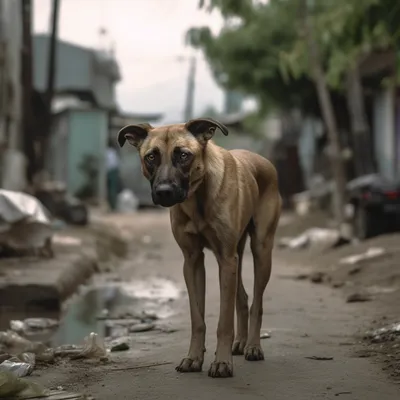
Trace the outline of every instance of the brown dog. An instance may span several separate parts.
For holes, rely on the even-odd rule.
[[[154,128],[147,124],[125,126],[118,134],[118,142],[122,148],[126,140],[139,150],[144,175],[150,182],[154,204],[170,208],[172,232],[184,256],[184,275],[189,297],[192,331],[189,352],[176,369],[180,372],[197,372],[202,370],[205,347],[205,285],[204,248],[210,248],[215,255],[219,266],[220,294],[220,313],[217,332],[217,345],[214,362],[210,366],[208,374],[212,377],[231,377],[233,373],[232,355],[245,355],[246,360],[252,361],[263,360],[264,356],[260,343],[260,335],[263,311],[263,294],[271,273],[271,255],[276,227],[279,219],[281,206],[276,170],[269,161],[259,155],[243,150],[227,151],[210,141],[218,127],[225,136],[229,133],[226,127],[213,119],[195,119],[186,123]],[[248,298],[242,281],[241,272],[243,252],[248,234],[251,240],[251,249],[254,260],[254,295],[249,317]],[[235,299],[237,318],[237,331],[234,339],[234,321]]]

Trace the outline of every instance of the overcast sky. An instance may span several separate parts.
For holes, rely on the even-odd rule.
[[[188,28],[195,26],[209,25],[212,29],[218,31],[223,23],[218,13],[209,14],[197,9],[198,0],[60,0],[59,37],[63,40],[95,48],[108,43],[100,40],[99,30],[102,26],[108,30],[108,42],[115,41],[116,55],[122,74],[122,80],[117,87],[117,102],[123,110],[131,112],[163,112],[172,120],[182,120],[188,70],[188,62],[176,62],[176,56],[190,56],[194,51],[184,45],[184,35]],[[200,57],[196,82],[195,111],[200,113],[209,105],[213,105],[220,109],[222,104],[222,93],[213,80],[206,62]],[[51,5],[51,0],[34,0],[34,33],[49,32]]]

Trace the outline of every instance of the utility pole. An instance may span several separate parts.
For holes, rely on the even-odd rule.
[[[194,101],[195,87],[195,81],[197,61],[196,57],[192,56],[190,59],[190,64],[188,78],[187,87],[187,91],[185,105],[184,116],[184,120],[187,121],[193,118]]]
[[[26,176],[28,183],[32,183],[33,178],[36,168],[36,162],[34,142],[35,140],[33,129],[32,120],[32,60],[33,56],[32,47],[32,32],[31,28],[32,16],[32,0],[21,0],[22,20],[22,39],[23,43],[21,56],[22,60],[22,95],[22,123],[24,151],[27,161]]]
[[[39,170],[43,169],[45,165],[46,154],[49,135],[51,131],[52,117],[52,112],[51,107],[54,94],[54,86],[56,77],[56,73],[57,65],[56,67],[57,43],[58,21],[60,0],[53,0],[51,24],[51,33],[49,46],[47,78],[47,87],[45,99],[46,107],[46,123],[40,145],[40,163]]]

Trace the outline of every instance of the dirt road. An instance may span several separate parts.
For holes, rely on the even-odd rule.
[[[103,366],[78,363],[45,370],[38,379],[47,386],[62,386],[68,390],[83,391],[99,399],[165,399],[169,397],[176,399],[238,399],[245,395],[247,400],[262,398],[273,400],[301,400],[324,399],[375,400],[382,396],[385,400],[399,399],[400,393],[399,387],[388,380],[380,365],[374,364],[367,358],[357,357],[354,333],[367,322],[365,308],[367,304],[346,304],[340,292],[321,286],[316,286],[304,281],[285,280],[283,275],[293,275],[297,266],[288,266],[283,259],[275,259],[273,276],[268,286],[264,299],[264,312],[263,329],[270,332],[271,337],[262,341],[265,354],[265,362],[247,362],[241,357],[234,357],[234,377],[229,379],[212,379],[207,376],[207,369],[213,358],[216,342],[216,329],[219,305],[219,295],[217,267],[212,255],[206,254],[207,286],[206,322],[207,326],[207,350],[202,373],[180,374],[175,371],[175,367],[186,354],[189,342],[190,328],[187,298],[183,297],[178,303],[177,314],[168,321],[177,331],[169,333],[152,332],[136,334],[135,346],[129,352],[113,354],[112,362]],[[151,236],[151,241],[146,239],[148,254],[154,254],[144,262],[135,262],[138,252],[138,241],[132,241],[132,261],[126,263],[121,270],[123,279],[163,276],[171,279],[184,289],[181,254],[170,233],[168,215],[163,213],[149,213],[136,217],[133,222],[122,217],[119,223],[128,227],[133,223],[136,234]],[[244,283],[250,295],[252,282],[252,260],[248,251],[244,260]],[[317,360],[312,357],[328,358],[328,360]]]

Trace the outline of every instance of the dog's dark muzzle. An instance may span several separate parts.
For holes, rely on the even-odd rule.
[[[176,185],[168,183],[162,183],[153,187],[152,191],[152,195],[153,201],[155,205],[159,205],[163,207],[170,207],[176,204],[181,203],[186,199],[187,193],[188,192]]]

